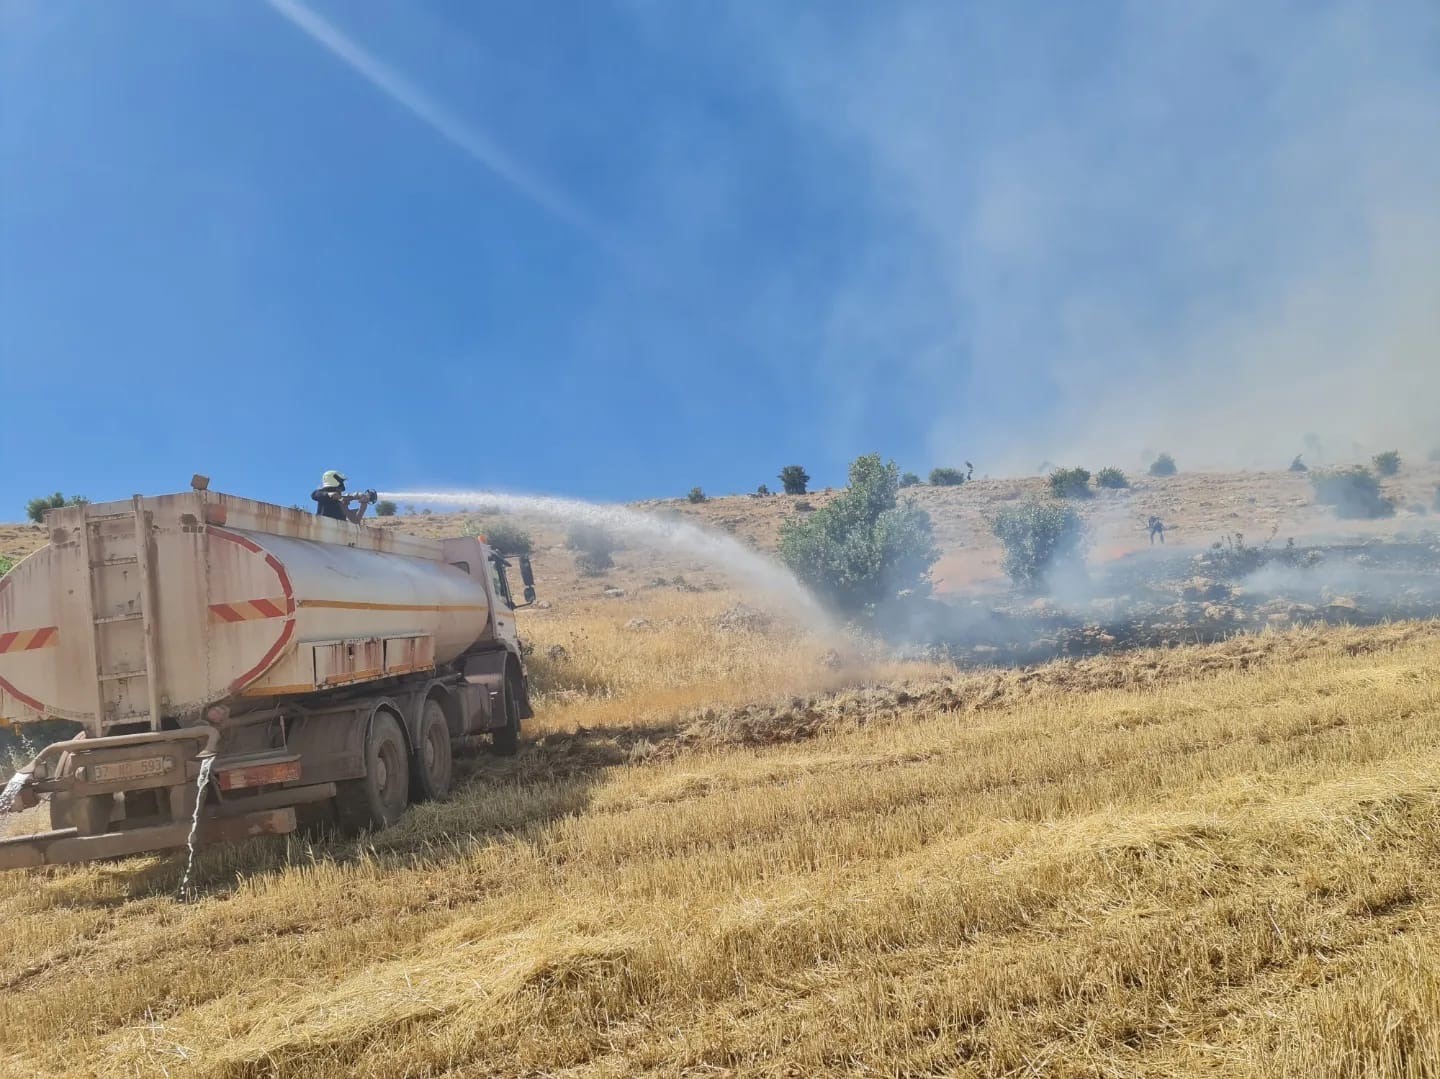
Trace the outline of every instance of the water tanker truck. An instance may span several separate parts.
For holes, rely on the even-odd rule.
[[[199,843],[291,831],[299,816],[329,816],[348,829],[379,829],[395,821],[412,801],[442,796],[450,786],[454,749],[487,741],[501,754],[516,751],[521,721],[532,714],[505,561],[478,538],[425,539],[214,492],[198,477],[186,493],[55,509],[44,519],[50,542],[0,578],[0,723],[71,720],[79,733],[46,747],[12,780],[1,803],[22,810],[48,795],[51,831],[0,840],[0,868],[18,868],[185,847],[195,824]],[[535,597],[529,562],[520,560],[526,603]]]

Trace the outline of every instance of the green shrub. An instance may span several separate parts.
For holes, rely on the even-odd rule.
[[[1149,467],[1148,471],[1151,476],[1161,477],[1174,475],[1179,471],[1174,459],[1169,453],[1160,453]]]
[[[1131,487],[1129,481],[1120,468],[1110,467],[1100,468],[1095,477],[1096,487],[1108,489],[1123,489]]]
[[[1400,471],[1401,463],[1401,458],[1397,450],[1387,450],[1372,457],[1375,472],[1384,477],[1394,476]]]
[[[398,507],[395,502],[388,500],[382,500],[376,503],[375,511],[377,516],[384,517],[391,517],[396,515]]]
[[[841,611],[858,614],[893,598],[902,591],[929,593],[929,570],[940,555],[934,543],[929,515],[911,503],[898,501],[899,473],[895,462],[883,463],[878,453],[857,458],[849,467],[849,486],[826,505],[805,518],[786,522],[781,528],[780,556],[793,572],[823,600]]]
[[[933,486],[957,486],[963,484],[966,478],[964,473],[960,469],[947,467],[939,467],[932,469],[929,478],[929,483]]]
[[[1091,492],[1089,485],[1091,474],[1084,468],[1058,468],[1050,474],[1048,481],[1052,494],[1060,498],[1081,498],[1090,496]]]
[[[618,548],[618,544],[610,532],[598,526],[578,522],[570,528],[567,535],[567,545],[576,552],[576,567],[584,576],[596,576],[613,566],[613,552]]]
[[[26,505],[26,511],[28,519],[36,523],[42,522],[46,512],[53,509],[57,509],[67,506],[75,506],[87,504],[89,500],[81,496],[73,496],[67,497],[58,491],[48,497],[42,497],[29,500]]]
[[[1316,502],[1334,508],[1336,515],[1343,518],[1376,518],[1392,516],[1394,512],[1394,505],[1381,494],[1380,484],[1370,470],[1360,466],[1350,468],[1313,472],[1310,476]]]
[[[767,497],[771,495],[771,491],[766,484],[762,483],[758,487],[755,493],[760,497]]]
[[[1041,586],[1053,571],[1067,564],[1078,563],[1083,555],[1086,539],[1085,528],[1075,508],[1052,502],[1033,500],[1004,508],[992,520],[992,529],[1004,549],[1002,569],[1018,586],[1031,587]]]
[[[913,472],[906,472],[901,475],[899,482],[899,487],[904,488],[921,485],[923,482],[919,476]]]
[[[518,556],[532,554],[533,544],[531,534],[512,522],[502,520],[481,524],[468,524],[465,530],[467,535],[479,536],[492,548],[503,556]]]
[[[696,504],[707,502],[709,499],[701,487],[697,486],[691,489],[686,496],[689,503]]]
[[[783,467],[778,475],[785,493],[791,495],[802,495],[808,492],[808,484],[811,478],[802,465],[788,465]]]
[[[0,555],[0,577],[2,577],[12,569],[15,563],[10,559]]]
[[[1295,473],[1304,473],[1309,471],[1308,467],[1302,460],[1303,455],[1297,454],[1292,460],[1289,466],[1289,471]]]

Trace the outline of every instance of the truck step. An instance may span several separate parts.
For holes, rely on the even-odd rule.
[[[98,677],[99,682],[106,682],[124,680],[133,678],[146,677],[149,671],[142,669],[127,671],[102,672]]]
[[[91,562],[92,568],[100,568],[120,566],[134,565],[138,563],[138,558],[135,556],[119,556],[104,559],[98,562]]]
[[[123,622],[134,621],[140,620],[144,617],[143,612],[137,611],[98,617],[94,621],[97,626]]]

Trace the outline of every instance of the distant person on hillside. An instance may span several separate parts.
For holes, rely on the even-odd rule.
[[[1161,519],[1153,515],[1148,518],[1147,526],[1150,543],[1153,547],[1158,536],[1160,544],[1165,545],[1165,527]]]
[[[311,496],[316,504],[315,515],[359,524],[369,505],[374,499],[374,492],[368,491],[355,495],[345,494],[346,475],[331,469],[323,474],[321,487],[312,492]],[[358,508],[350,509],[351,502],[358,502]]]

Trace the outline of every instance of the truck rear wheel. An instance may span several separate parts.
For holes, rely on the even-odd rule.
[[[449,791],[452,779],[453,761],[451,738],[443,707],[437,699],[426,700],[422,709],[415,749],[412,759],[411,788],[416,801],[440,799]]]
[[[492,749],[495,754],[501,756],[513,756],[518,752],[520,731],[519,698],[512,679],[507,678],[504,684],[503,705],[505,720],[504,726],[492,730]]]
[[[408,804],[410,781],[409,755],[400,725],[390,713],[381,711],[373,716],[365,744],[366,775],[361,778],[338,783],[335,800],[338,823],[343,830],[353,832],[383,829],[398,820]]]

